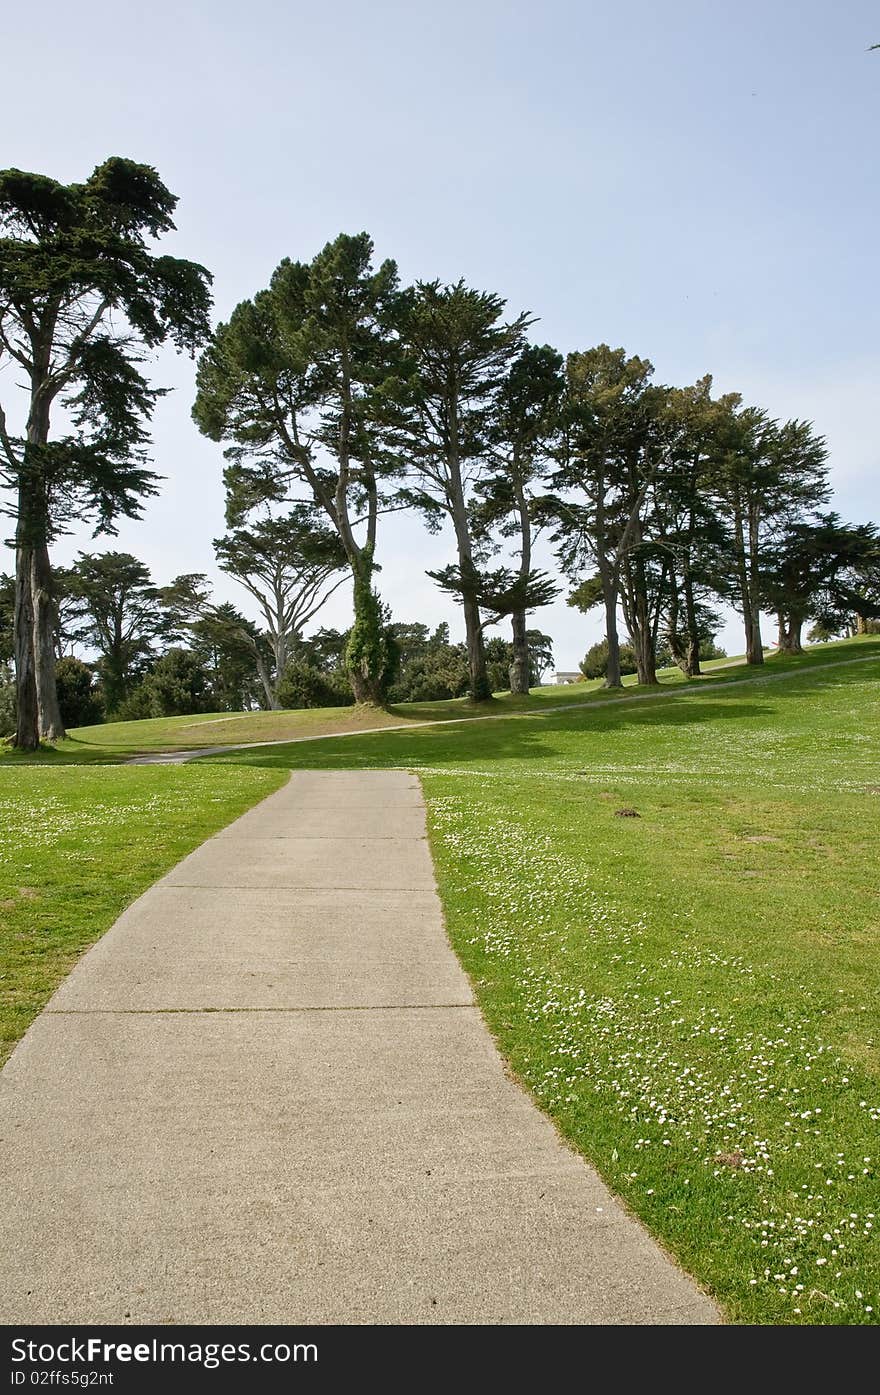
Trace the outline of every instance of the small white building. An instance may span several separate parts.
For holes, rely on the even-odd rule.
[[[557,671],[554,676],[556,685],[566,685],[576,683],[583,681],[583,675],[580,671],[568,672]]]

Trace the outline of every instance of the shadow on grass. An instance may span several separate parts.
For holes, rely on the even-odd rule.
[[[627,728],[635,732],[653,728],[674,730],[716,721],[739,722],[771,716],[774,710],[771,706],[740,700],[736,707],[707,698],[654,704],[602,703],[554,715],[533,713],[504,722],[480,724],[469,722],[393,732],[375,731],[362,736],[235,751],[199,758],[206,763],[229,763],[268,768],[314,769],[415,768],[437,765],[477,765],[490,761],[550,761],[561,755],[556,738],[617,736]]]

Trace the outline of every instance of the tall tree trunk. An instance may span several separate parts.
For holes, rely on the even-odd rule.
[[[254,644],[256,666],[259,679],[264,691],[268,704],[269,710],[280,710],[281,705],[277,696],[276,686],[272,684],[266,664],[258,648]]]
[[[632,578],[634,585],[634,608],[637,619],[638,643],[635,647],[638,683],[644,686],[657,686],[655,630],[652,620],[643,555],[640,553],[636,555],[632,571]]]
[[[667,619],[666,638],[673,659],[682,672],[687,676],[692,676],[692,667],[693,659],[689,617],[686,603],[685,608],[685,630],[683,634],[679,628],[682,595],[686,597],[687,574],[686,563],[682,579],[681,592],[679,592],[678,579],[673,567],[670,576],[670,598]],[[697,672],[699,672],[699,663],[697,650]]]
[[[35,750],[39,745],[39,729],[36,675],[34,656],[34,620],[32,594],[32,548],[26,543],[27,521],[26,504],[20,495],[17,532],[15,601],[14,606],[14,646],[16,685],[17,721],[14,745],[20,749]]]
[[[510,690],[512,694],[528,696],[530,686],[530,662],[527,639],[527,622],[525,609],[513,612],[511,617],[513,654],[509,672]],[[514,491],[520,530],[520,549],[519,580],[524,586],[531,570],[531,520],[519,455],[514,459]]]
[[[683,589],[685,606],[687,639],[685,672],[690,678],[701,675],[700,656],[700,640],[693,583],[688,560],[685,561],[683,577]]]
[[[511,615],[513,656],[509,669],[510,690],[513,695],[528,695],[530,688],[530,661],[527,637],[527,623],[525,611],[516,611]]]
[[[605,618],[608,653],[605,678],[603,688],[622,688],[622,680],[619,633],[617,623],[617,593],[615,587],[610,593],[606,593],[605,600]]]
[[[275,618],[275,624],[269,633],[269,641],[272,651],[275,668],[275,684],[271,683],[265,663],[257,648],[257,666],[259,676],[269,702],[270,710],[279,710],[280,706],[276,693],[277,686],[284,674],[289,658],[287,636],[283,632],[283,613],[279,605]]]
[[[473,596],[465,594],[463,598],[463,607],[466,631],[466,640],[469,674],[469,696],[472,701],[479,702],[491,699],[492,693],[488,677],[483,631],[478,603]]]
[[[362,548],[355,540],[349,513],[350,451],[353,408],[349,359],[346,352],[343,356],[341,389],[342,405],[339,423],[338,473],[334,498],[335,523],[352,570],[354,621],[346,652],[346,667],[356,702],[380,707],[384,705],[388,651],[383,629],[381,603],[372,585],[378,504],[374,478],[362,478],[361,483],[367,494],[367,538]]]
[[[617,620],[617,612],[619,593],[619,583],[617,573],[601,550],[597,548],[596,559],[602,584],[602,590],[605,619],[605,634],[608,651],[605,680],[603,684],[604,688],[621,688],[622,682],[619,634]]]
[[[50,741],[62,740],[66,734],[59,707],[55,674],[55,605],[52,590],[52,576],[48,548],[42,539],[33,549],[31,559],[35,670],[40,738]]]
[[[750,611],[750,642],[748,647],[747,662],[751,665],[760,665],[764,663],[763,645],[760,624],[760,583],[758,520],[753,506],[749,511],[748,593]]]
[[[469,697],[476,702],[488,700],[493,696],[488,678],[483,631],[478,599],[478,574],[474,563],[466,499],[461,474],[457,398],[453,395],[450,402],[447,451],[448,487],[449,508],[456,536],[465,625],[469,675]]]
[[[657,684],[656,669],[655,629],[648,597],[646,572],[640,555],[624,558],[621,573],[621,591],[624,613],[635,658],[639,685],[652,686]]]
[[[656,672],[656,663],[653,648],[647,635],[642,633],[637,644],[633,636],[637,671],[637,681],[640,686],[656,686],[658,682]]]
[[[749,564],[745,540],[744,523],[740,501],[737,496],[734,503],[734,548],[742,614],[745,634],[746,660],[748,664],[763,664],[763,650],[759,623],[756,627],[756,612],[750,587]]]
[[[49,439],[51,399],[46,390],[45,377],[49,370],[49,344],[35,354],[35,365],[31,373],[32,389],[26,432],[24,474],[19,487],[18,504],[16,582],[16,692],[19,714],[15,743],[25,749],[36,749],[41,735],[50,740],[62,739],[65,734],[58,704],[55,671],[55,619],[51,568],[48,550],[49,517],[45,483],[39,453]]]
[[[804,621],[803,617],[793,612],[786,615],[779,615],[778,649],[780,653],[788,655],[798,655],[803,653],[802,642],[802,629]]]

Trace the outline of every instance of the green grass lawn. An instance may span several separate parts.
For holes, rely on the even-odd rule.
[[[283,771],[226,769],[218,767],[12,768],[0,769],[0,1054],[1,1062],[80,955],[112,924],[124,907],[194,847],[285,781]]]
[[[877,895],[880,818],[880,641],[824,648],[758,679],[634,703],[619,699],[541,718],[375,734],[217,757],[216,764],[257,769],[406,767],[421,774],[449,933],[505,1057],[561,1129],[737,1322],[874,1323],[880,1310],[878,1149],[880,1145],[880,900]],[[837,658],[840,667],[809,670]]]

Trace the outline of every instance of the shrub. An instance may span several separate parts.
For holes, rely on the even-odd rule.
[[[293,659],[288,664],[277,686],[276,692],[279,703],[284,708],[295,709],[344,706],[353,705],[354,699],[347,678],[340,672],[324,672],[302,659]]]
[[[151,693],[147,682],[144,681],[130,691],[126,697],[121,701],[111,714],[113,720],[126,721],[144,720],[153,716]]]
[[[608,663],[608,646],[607,639],[603,639],[590,648],[580,666],[581,671],[588,680],[606,676]],[[620,645],[620,654],[621,674],[634,674],[637,670],[634,652],[631,646],[625,643]]]
[[[74,728],[102,723],[104,717],[103,703],[96,687],[94,671],[89,665],[74,657],[64,657],[56,662],[55,671],[58,699],[62,720],[65,726]]]
[[[196,655],[186,650],[175,648],[168,651],[156,664],[143,686],[149,693],[150,715],[156,717],[194,714],[205,710],[207,682],[204,668]]]

